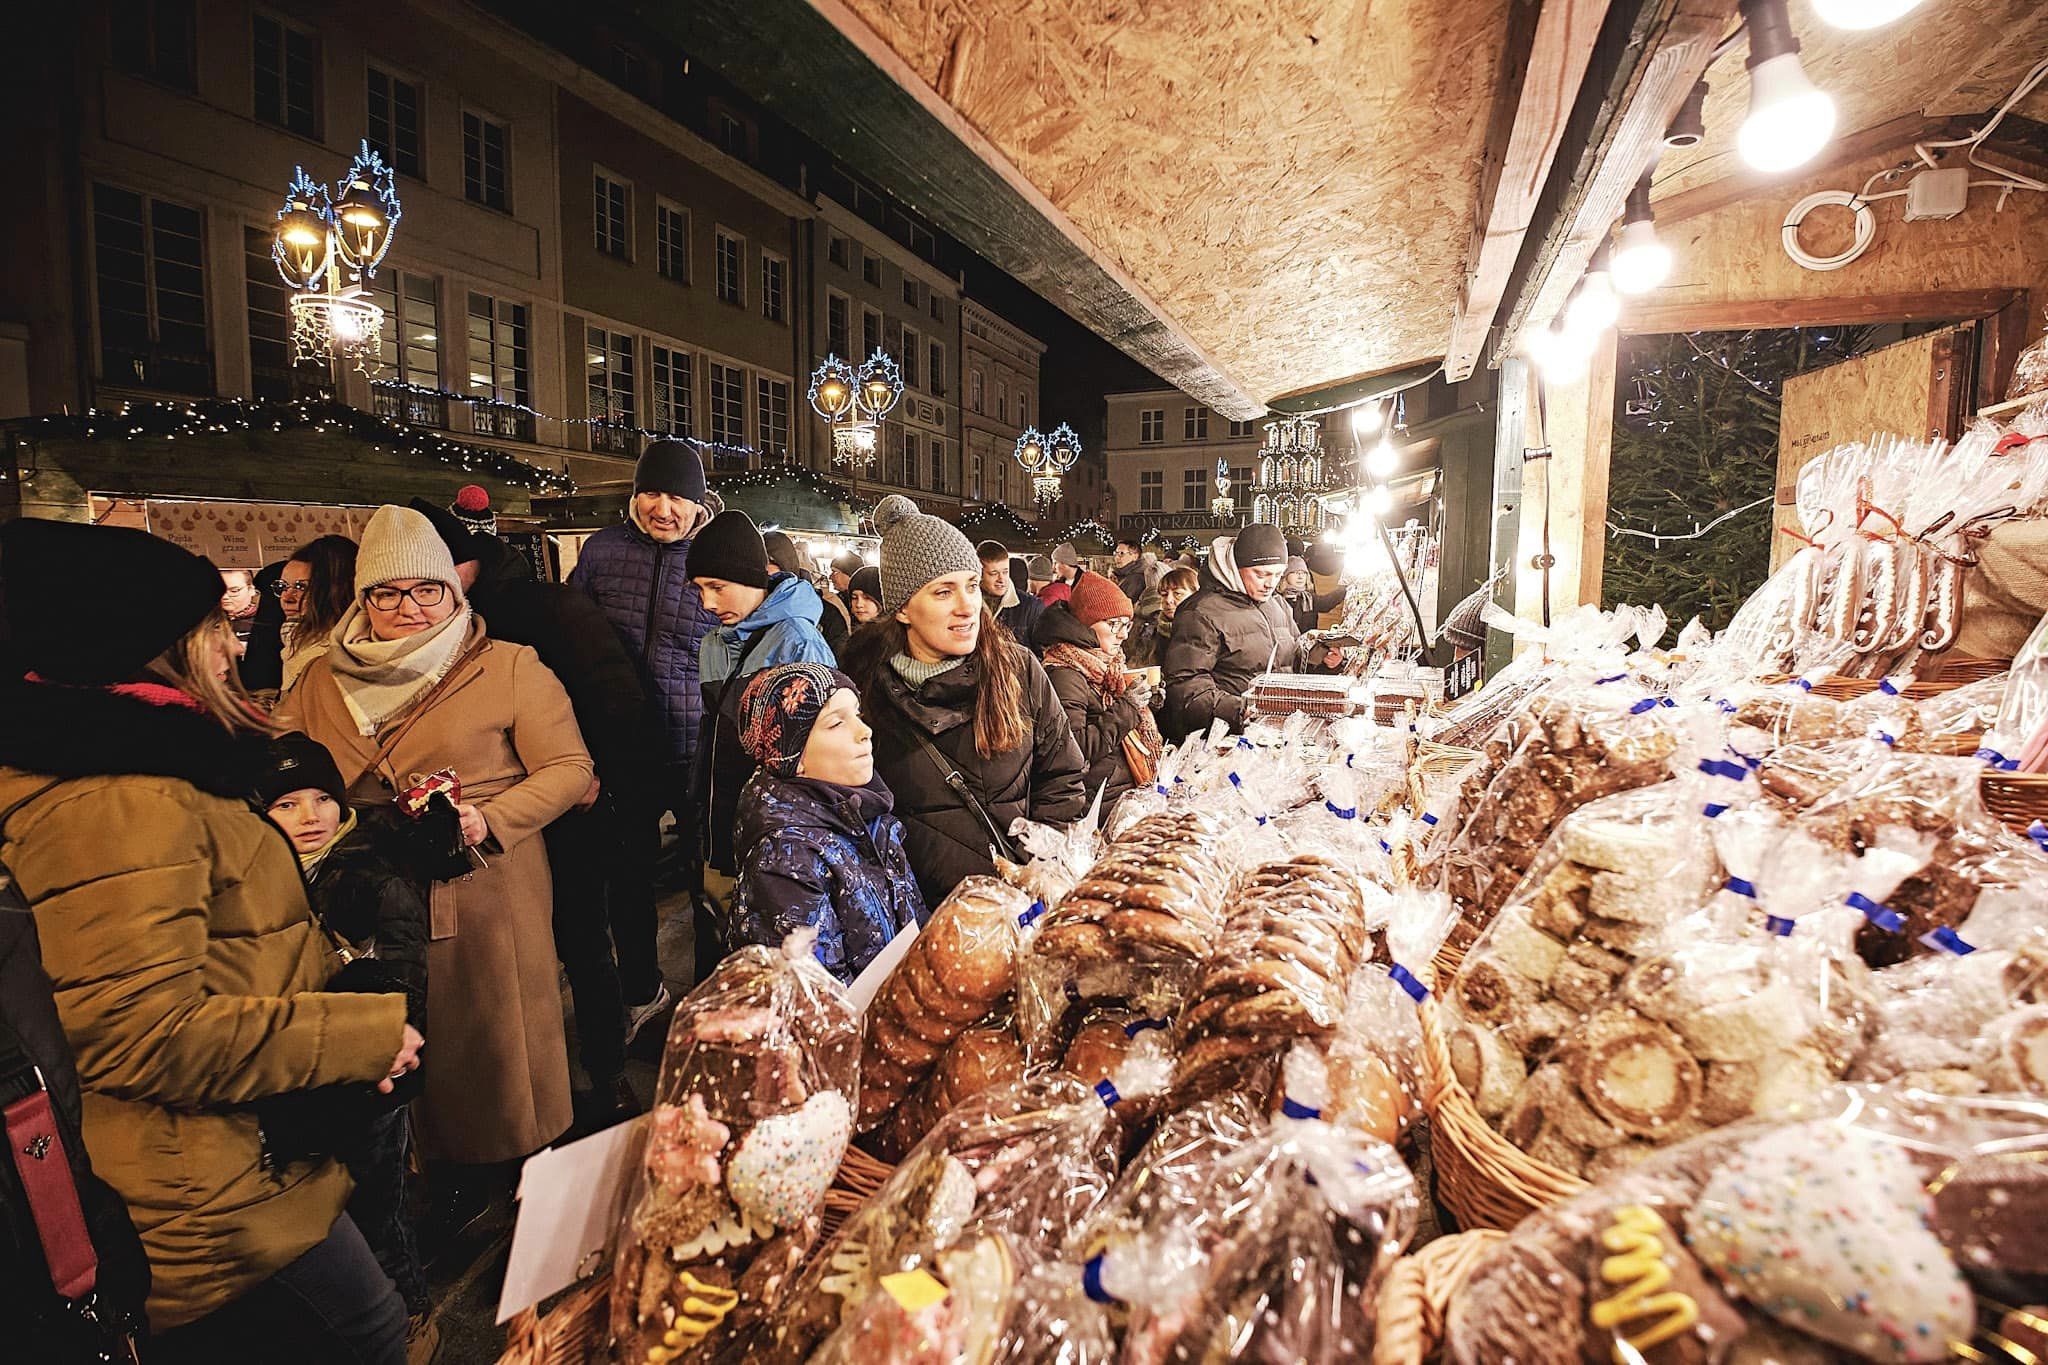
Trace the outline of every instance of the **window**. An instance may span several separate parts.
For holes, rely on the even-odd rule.
[[[372,67],[367,70],[367,141],[397,173],[424,179],[421,140],[423,117],[423,91],[419,84]]]
[[[1164,409],[1146,409],[1140,411],[1140,442],[1147,444],[1161,443],[1164,439]]]
[[[252,21],[252,68],[255,118],[308,138],[318,137],[317,96],[319,49],[316,36],[259,13]]]
[[[212,392],[212,368],[205,301],[201,213],[194,208],[98,184],[93,190],[95,276],[103,378],[108,382],[203,394]]]
[[[851,354],[851,337],[850,300],[844,295],[828,291],[827,304],[827,350],[834,356],[847,359]]]
[[[436,282],[432,276],[386,268],[368,283],[371,297],[383,311],[380,358],[372,379],[433,391],[440,388],[440,334]],[[413,393],[402,387],[377,391],[377,409],[383,415],[418,425],[447,426],[446,399],[437,392]]]
[[[714,457],[718,468],[745,468],[745,376],[742,368],[709,362],[709,440],[715,445],[740,450],[736,464],[729,464],[727,452],[721,451]]]
[[[1241,421],[1232,420],[1229,425],[1229,436],[1233,439],[1242,439],[1252,437],[1254,433],[1254,424],[1251,420]]]
[[[658,345],[652,347],[652,429],[674,436],[694,437],[694,379],[693,358],[688,352]]]
[[[842,269],[849,268],[849,240],[835,230],[828,229],[827,253],[829,263]]]
[[[730,111],[722,109],[716,115],[717,140],[719,147],[729,155],[746,161],[751,155],[751,129],[747,121]]]
[[[637,446],[636,360],[634,336],[588,326],[586,330],[586,380],[591,450],[627,455],[635,454]]]
[[[898,481],[901,485],[912,488],[921,486],[921,444],[919,436],[906,430],[903,440],[903,467]]]
[[[534,439],[534,414],[519,410],[530,403],[530,372],[527,306],[472,291],[468,297],[468,392],[491,402],[471,404],[473,429],[480,434],[530,441]]]
[[[906,274],[902,283],[902,294],[904,304],[914,310],[920,308],[920,282]]]
[[[690,220],[689,211],[657,198],[656,211],[656,230],[657,270],[663,277],[686,284],[690,281]]]
[[[744,304],[745,240],[719,228],[715,235],[715,294],[720,301],[735,304]]]
[[[1206,408],[1190,406],[1184,409],[1183,424],[1183,439],[1187,441],[1206,440],[1208,433],[1208,412]]]
[[[774,323],[783,323],[787,320],[786,299],[787,262],[778,256],[763,251],[761,270],[761,309],[763,317]]]
[[[934,321],[944,322],[944,309],[942,297],[934,293],[929,293],[927,300],[927,308],[929,315]]]
[[[631,225],[631,186],[601,170],[595,170],[593,174],[594,218],[594,239],[597,250],[617,258],[630,259]]]
[[[1206,510],[1209,500],[1209,471],[1205,466],[1184,470],[1183,481],[1183,510],[1192,511]]]
[[[996,415],[999,421],[1008,422],[1008,390],[1007,381],[999,378],[996,387]]]
[[[508,210],[509,133],[506,125],[474,111],[464,111],[463,118],[464,191],[469,201],[500,211]]]
[[[905,327],[902,332],[899,348],[901,377],[906,386],[918,387],[921,339],[915,330]]]
[[[111,25],[113,60],[117,68],[129,74],[143,76],[191,93],[196,87],[195,0],[127,0],[114,6]]]
[[[974,412],[979,414],[984,412],[985,394],[985,376],[979,368],[970,370],[968,381],[968,406]]]
[[[948,474],[947,445],[943,438],[933,436],[931,440],[930,459],[930,487],[934,492],[945,493],[948,487]]]
[[[1018,423],[1020,427],[1030,425],[1030,404],[1026,395],[1020,392],[1018,400]]]
[[[1163,470],[1143,470],[1139,476],[1139,511],[1156,512],[1163,510]]]
[[[1253,485],[1253,467],[1249,465],[1230,468],[1229,475],[1234,496],[1241,500]]]
[[[863,361],[882,349],[882,316],[872,308],[864,308],[862,319],[862,350],[860,355],[853,358]]]
[[[927,387],[936,397],[945,397],[945,380],[944,349],[939,341],[931,341],[928,350]]]
[[[784,380],[756,377],[758,447],[764,456],[772,455],[786,458],[789,453],[790,425],[790,384]]]
[[[245,228],[245,286],[253,396],[264,399],[291,399],[304,385],[327,384],[330,377],[325,367],[308,364],[302,371],[296,367],[288,307],[289,292],[280,279],[273,256],[273,234],[265,229]]]
[[[861,270],[864,282],[873,287],[880,288],[882,283],[881,259],[877,254],[863,250]]]
[[[608,73],[615,84],[628,91],[646,99],[651,92],[648,76],[648,66],[641,54],[623,45],[613,44],[609,50],[606,61]]]

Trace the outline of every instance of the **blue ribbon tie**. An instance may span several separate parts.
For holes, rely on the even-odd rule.
[[[1327,810],[1333,815],[1342,820],[1351,820],[1357,818],[1357,807],[1339,807],[1332,801],[1326,800],[1325,805]]]
[[[1742,763],[1721,759],[1701,759],[1697,766],[1701,773],[1738,782],[1746,780],[1749,771]]]
[[[1958,956],[1966,955],[1975,951],[1975,946],[1960,938],[1954,929],[1944,926],[1940,926],[1921,936],[1919,940],[1923,945]]]
[[[1893,696],[1900,696],[1903,690],[1892,681],[1889,677],[1880,681],[1878,690],[1886,695]]]
[[[1757,899],[1757,891],[1754,883],[1746,879],[1730,876],[1724,883],[1724,889],[1732,893],[1751,899]]]
[[[1018,926],[1028,928],[1047,912],[1047,905],[1041,900],[1034,900],[1028,909],[1017,917]]]
[[[1898,913],[1858,892],[1852,892],[1845,900],[1846,904],[1864,914],[1869,921],[1887,932],[1897,932],[1904,927],[1904,920]]]
[[[1282,1115],[1295,1120],[1320,1119],[1322,1110],[1302,1104],[1289,1097],[1283,1097]]]
[[[1419,1004],[1429,997],[1429,988],[1400,963],[1391,963],[1388,969],[1390,978],[1407,994]]]
[[[1628,674],[1624,672],[1595,679],[1595,685],[1605,685],[1626,680]]]
[[[1987,747],[1976,751],[1974,757],[1998,771],[2012,772],[2019,770],[2017,761],[2006,757],[1998,751]]]
[[[1116,1301],[1103,1286],[1102,1277],[1103,1255],[1098,1254],[1085,1262],[1082,1269],[1082,1280],[1084,1292],[1089,1299],[1097,1303],[1110,1304]]]
[[[1726,813],[1731,807],[1725,803],[1708,803],[1702,807],[1703,814],[1706,818],[1715,819]]]
[[[2033,840],[2044,852],[2048,852],[2048,823],[2038,819],[2031,823],[2026,832],[2029,838]]]
[[[1106,1106],[1112,1107],[1121,1100],[1121,1096],[1111,1081],[1105,1078],[1097,1083],[1094,1089],[1098,1096]]]
[[[1796,922],[1791,919],[1777,916],[1767,916],[1765,922],[1766,929],[1775,936],[1789,936],[1793,931]]]
[[[1165,1030],[1168,1025],[1167,1020],[1155,1018],[1144,1018],[1133,1021],[1124,1027],[1127,1038],[1135,1039],[1140,1032],[1152,1029]]]
[[[1439,819],[1434,813],[1424,812],[1420,818],[1425,825],[1433,827],[1439,823]]]

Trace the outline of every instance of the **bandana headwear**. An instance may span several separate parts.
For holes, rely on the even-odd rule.
[[[794,777],[812,729],[824,706],[838,689],[857,690],[849,676],[819,663],[805,662],[780,665],[754,675],[740,701],[740,734],[742,746],[761,768],[781,778]]]

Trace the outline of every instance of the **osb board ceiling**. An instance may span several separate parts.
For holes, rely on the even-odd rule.
[[[1439,357],[1468,252],[1486,123],[1510,0],[1021,0],[999,8],[978,0],[842,0],[845,8],[1019,170],[1095,249],[1245,392],[1261,400]]]
[[[1838,112],[1838,138],[1909,116],[1980,116],[2002,103],[2030,67],[2048,53],[2048,4],[2037,0],[1930,0],[1898,21],[1874,31],[1846,31],[1829,27],[1804,0],[1791,0],[1792,24],[1802,47],[1801,60],[1811,80],[1834,97]],[[1660,199],[1741,173],[1743,167],[1736,149],[1736,133],[1746,115],[1749,95],[1745,44],[1739,42],[1706,73],[1710,91],[1705,113],[1707,136],[1697,148],[1667,154],[1656,172],[1655,197]],[[2048,89],[2043,89],[2014,111],[2038,119],[2048,117]]]

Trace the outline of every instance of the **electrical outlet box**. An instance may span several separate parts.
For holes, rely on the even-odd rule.
[[[1908,182],[1904,219],[1908,222],[1949,219],[1963,213],[1967,206],[1969,171],[1967,167],[1923,170]]]

